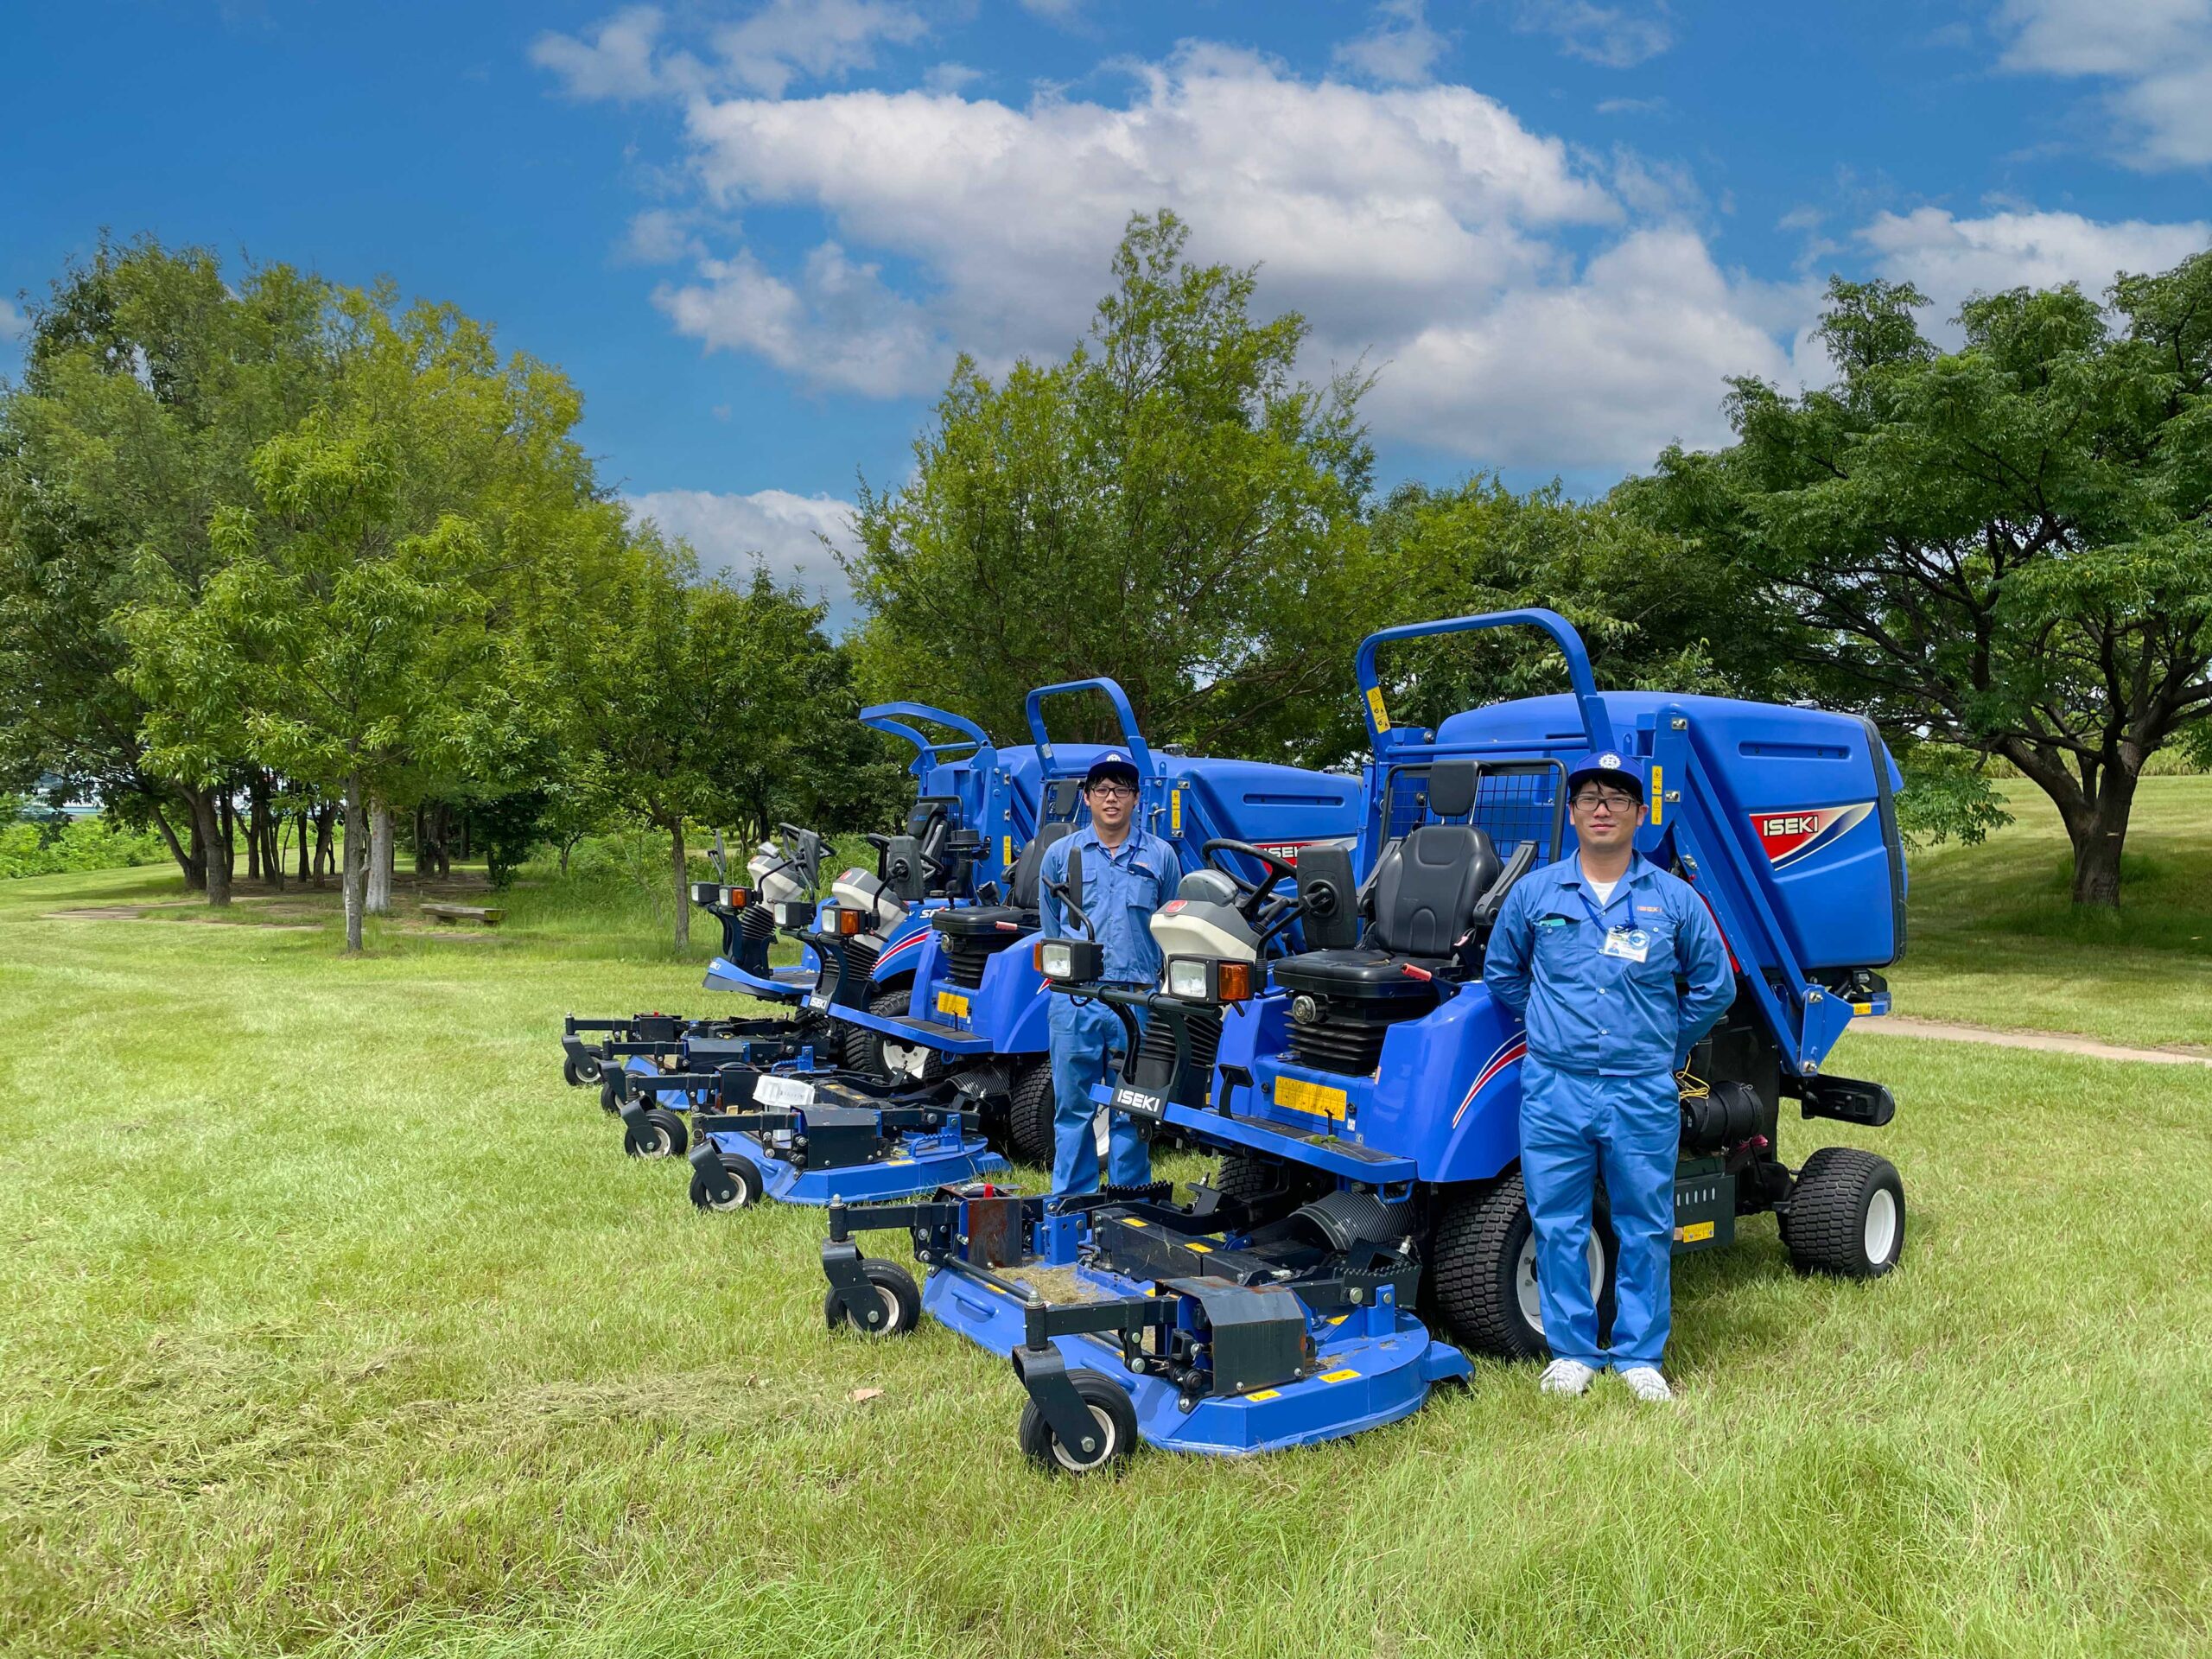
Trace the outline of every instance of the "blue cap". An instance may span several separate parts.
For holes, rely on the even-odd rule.
[[[1140,775],[1137,768],[1127,752],[1109,748],[1095,760],[1085,774],[1083,785],[1086,790],[1102,779],[1113,779],[1126,782],[1133,790],[1140,785]]]
[[[1567,776],[1567,789],[1570,794],[1587,778],[1602,778],[1618,784],[1642,803],[1646,799],[1644,780],[1632,757],[1627,757],[1616,751],[1590,751],[1570,765]]]

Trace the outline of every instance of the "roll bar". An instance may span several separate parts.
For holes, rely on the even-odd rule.
[[[1040,686],[1028,692],[1025,707],[1030,731],[1043,760],[1051,762],[1051,742],[1044,722],[1041,705],[1046,697],[1094,690],[1106,697],[1121,727],[1123,743],[1130,751],[1141,780],[1148,784],[1154,778],[1154,765],[1148,747],[1137,731],[1134,712],[1124,690],[1110,677],[1095,677]]]
[[[989,737],[980,726],[961,715],[918,702],[896,702],[864,708],[857,716],[862,725],[902,740],[917,749],[917,758],[909,768],[918,777],[925,764],[944,754],[972,750],[985,765],[995,765],[995,751]],[[914,720],[936,725],[960,734],[950,741],[933,742],[909,722]]]
[[[1380,645],[1423,637],[1518,626],[1539,628],[1556,644],[1567,660],[1573,693],[1579,706],[1588,747],[1599,751],[1613,746],[1614,735],[1606,708],[1596,687],[1586,647],[1573,626],[1555,612],[1543,608],[1529,608],[1402,625],[1381,630],[1363,639],[1356,658],[1356,674],[1372,744],[1378,756],[1390,745],[1390,727],[1376,669],[1376,654]]]

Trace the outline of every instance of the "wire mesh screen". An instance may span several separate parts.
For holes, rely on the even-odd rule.
[[[1535,841],[1540,865],[1559,858],[1564,818],[1564,766],[1556,760],[1481,763],[1473,810],[1464,821],[1486,831],[1501,859],[1509,859],[1524,841]],[[1427,766],[1401,766],[1392,770],[1386,795],[1386,836],[1393,842],[1431,817],[1427,798]]]

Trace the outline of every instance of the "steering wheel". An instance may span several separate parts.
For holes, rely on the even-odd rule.
[[[1287,879],[1295,883],[1295,866],[1244,842],[1217,837],[1205,842],[1200,853],[1212,868],[1228,877],[1244,897],[1237,908],[1247,922],[1257,927],[1277,885]],[[1260,863],[1268,871],[1264,880],[1254,882],[1217,855],[1219,852],[1240,855]]]

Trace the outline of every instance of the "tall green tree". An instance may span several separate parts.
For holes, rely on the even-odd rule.
[[[2158,276],[2122,277],[2101,307],[2073,287],[1978,296],[1962,307],[1961,348],[1940,351],[1918,327],[1923,296],[1904,284],[1832,283],[1821,333],[1839,371],[1835,385],[1792,397],[1756,379],[1736,382],[1730,406],[1738,442],[1717,454],[1668,450],[1655,476],[1624,489],[1624,499],[1649,523],[1680,532],[1733,576],[1744,600],[1796,621],[1790,654],[1825,699],[1868,709],[1888,731],[2007,759],[2054,802],[2072,842],[2075,903],[2116,906],[2128,817],[2143,765],[2166,742],[2201,731],[2212,702],[2212,252]]]
[[[1347,374],[1319,389],[1295,374],[1307,326],[1295,313],[1262,321],[1251,315],[1255,271],[1185,261],[1188,230],[1171,212],[1132,218],[1088,337],[1058,363],[1019,362],[995,385],[963,359],[916,448],[912,478],[888,493],[861,486],[857,517],[861,548],[848,566],[868,616],[856,645],[867,691],[928,696],[1005,734],[1020,729],[1023,694],[1037,683],[1103,673],[1121,681],[1147,733],[1200,746],[1234,748],[1248,736],[1254,711],[1288,700],[1316,671],[1308,640],[1334,626],[1329,598],[1369,488],[1371,456],[1356,412],[1366,379]]]
[[[219,905],[229,899],[230,860],[220,808],[231,783],[251,761],[241,751],[213,754],[189,778],[151,762],[143,735],[147,702],[128,677],[129,649],[116,617],[148,596],[147,582],[193,594],[219,563],[212,531],[219,511],[252,499],[247,461],[258,444],[291,427],[328,393],[332,368],[325,283],[280,264],[226,277],[212,252],[141,238],[124,246],[106,240],[33,307],[22,384],[0,390],[0,776],[20,783],[48,772],[131,821],[156,827],[190,885]]]

